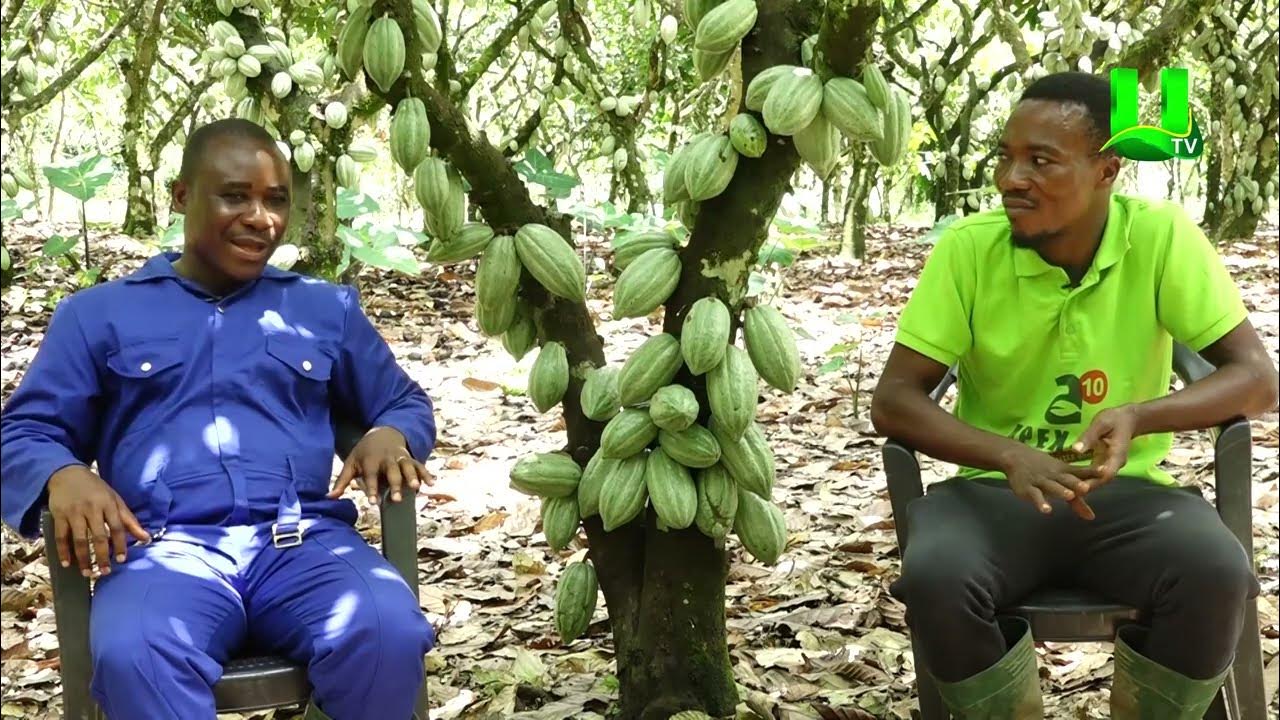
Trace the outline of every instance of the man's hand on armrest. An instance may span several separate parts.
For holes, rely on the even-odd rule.
[[[406,439],[401,432],[391,427],[384,426],[371,429],[354,448],[345,463],[328,497],[337,499],[358,475],[364,490],[371,501],[376,501],[380,484],[385,482],[390,491],[391,502],[399,502],[401,498],[401,488],[405,486],[417,491],[420,481],[429,485],[434,484],[434,479],[422,463],[413,458],[407,447]]]
[[[945,376],[948,367],[901,344],[895,344],[873,396],[871,413],[873,425],[880,434],[902,441],[918,451],[945,462],[1004,472],[1014,493],[1032,503],[1042,512],[1051,512],[1045,495],[1069,501],[1077,514],[1091,520],[1094,514],[1079,494],[1087,491],[1085,480],[1097,476],[1097,469],[1075,466],[1017,441],[972,427],[941,408],[928,394]]]

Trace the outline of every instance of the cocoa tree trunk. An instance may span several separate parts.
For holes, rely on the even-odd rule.
[[[160,27],[166,0],[155,0],[150,13],[138,13],[131,27],[135,37],[135,53],[124,79],[131,92],[126,102],[123,138],[121,156],[126,167],[128,183],[126,213],[122,232],[135,237],[149,237],[155,233],[155,215],[153,186],[143,189],[142,179],[151,175],[152,171],[144,172],[140,165],[138,148],[143,142],[142,135],[146,126],[145,116],[150,104],[150,80],[155,63]]]
[[[696,530],[661,532],[647,515],[606,534],[597,516],[583,521],[613,634],[620,691],[617,719],[626,720],[665,720],[676,711],[698,709],[714,716],[732,715],[738,700],[726,644],[724,591],[729,563],[724,548]],[[687,310],[701,297],[717,296],[737,314],[744,303],[749,272],[800,160],[790,142],[772,142],[762,158],[740,158],[733,180],[722,194],[699,204],[688,244],[681,251],[682,270],[677,288],[665,304],[663,332],[679,334]],[[523,182],[498,150],[469,131],[466,118],[441,90],[426,80],[416,33],[406,33],[406,73],[382,98],[393,105],[409,93],[425,101],[431,124],[431,145],[471,184],[470,198],[496,233],[510,234],[528,222],[544,223],[569,238],[567,217],[534,205]],[[585,419],[578,400],[586,367],[604,365],[603,345],[585,305],[554,297],[527,276],[522,280],[518,301],[532,309],[540,343],[557,340],[567,348],[572,375],[562,403],[569,454],[582,466],[596,453],[603,424]],[[796,62],[801,40],[818,29],[822,4],[812,0],[760,0],[756,27],[743,43],[742,72],[745,81],[772,65]],[[879,15],[879,6],[830,1],[821,22],[823,43],[841,51],[829,60],[839,73],[857,77]],[[410,0],[378,0],[373,11],[388,13],[404,27],[413,27]],[[684,374],[675,378],[705,400],[705,378]],[[708,404],[701,402],[705,424]]]

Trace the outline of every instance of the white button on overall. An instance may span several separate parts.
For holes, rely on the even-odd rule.
[[[312,367],[312,363],[308,360],[304,360],[302,364],[302,368],[306,371],[311,371]]]
[[[143,362],[139,368],[144,372],[149,372],[153,365],[149,362]]]

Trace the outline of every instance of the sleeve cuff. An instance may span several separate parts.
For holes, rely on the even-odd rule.
[[[895,341],[950,368],[958,361],[959,355],[932,343],[900,327],[896,337]]]
[[[436,431],[433,419],[429,418],[424,421],[421,417],[414,413],[398,412],[386,413],[371,424],[374,427],[383,426],[390,427],[398,431],[405,438],[407,448],[412,456],[420,462],[426,462],[434,448]]]
[[[1186,346],[1198,353],[1219,340],[1247,319],[1249,313],[1242,307],[1236,307],[1223,316],[1202,332],[1186,341]]]

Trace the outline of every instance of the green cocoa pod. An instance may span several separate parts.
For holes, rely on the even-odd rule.
[[[566,453],[543,453],[527,455],[515,463],[510,473],[510,486],[519,492],[529,495],[544,497],[566,497],[576,494],[581,474],[581,468]]]
[[[721,53],[733,51],[755,24],[758,13],[755,0],[728,0],[707,12],[696,26],[694,48],[704,52]]]
[[[723,540],[732,529],[738,505],[738,488],[727,470],[721,464],[715,464],[702,470],[697,477],[698,506],[694,524],[707,536],[717,540]]]
[[[777,65],[765,69],[760,72],[749,82],[745,95],[744,103],[747,109],[756,112],[761,112],[770,90],[779,77],[792,72],[798,66],[786,65]]]
[[[605,480],[616,471],[622,460],[615,458],[606,458],[601,451],[597,450],[582,473],[577,491],[578,506],[581,517],[586,518],[598,514],[601,494]]]
[[[528,393],[539,412],[546,412],[560,402],[567,388],[569,379],[569,371],[566,351],[563,345],[555,341],[549,341],[543,345],[531,369],[528,385]]]
[[[780,75],[772,84],[762,110],[764,123],[768,131],[776,135],[791,136],[809,126],[820,111],[823,92],[823,82],[809,69],[796,67],[791,72]]]
[[[518,302],[512,303],[516,306],[514,317],[508,328],[502,335],[502,344],[509,354],[517,361],[521,360],[527,353],[537,345],[536,327],[530,312],[524,304]]]
[[[711,431],[699,425],[691,425],[683,431],[675,432],[660,429],[658,437],[659,444],[670,457],[688,467],[695,468],[705,468],[718,462],[721,455],[719,443]]]
[[[644,252],[623,270],[614,286],[614,319],[644,317],[663,304],[679,284],[681,265],[678,253],[670,249],[657,248]]]
[[[882,122],[879,112],[869,98],[863,85],[850,78],[838,77],[830,79],[824,86],[821,115],[852,141],[857,142],[879,140],[883,134]]]
[[[744,338],[748,354],[760,377],[774,387],[785,392],[791,392],[795,389],[801,370],[800,357],[794,336],[787,321],[775,307],[764,305],[758,305],[746,311],[743,324]]]
[[[635,455],[643,450],[656,438],[658,431],[646,411],[634,408],[628,408],[621,411],[606,424],[601,436],[600,449],[606,457],[625,459]]]
[[[457,262],[469,259],[482,252],[494,238],[494,232],[490,227],[482,223],[467,223],[460,229],[455,237],[447,241],[435,240],[431,244],[427,257],[428,261],[443,264]]]
[[[550,547],[558,552],[567,548],[577,533],[580,521],[578,502],[576,494],[563,497],[551,497],[543,498],[541,506],[541,515],[544,534]]]
[[[423,100],[407,96],[399,102],[391,123],[390,134],[390,147],[393,159],[406,173],[412,173],[428,155],[430,140],[430,125]]]
[[[585,562],[574,562],[567,565],[558,582],[555,599],[555,616],[557,631],[564,643],[569,643],[581,636],[588,629],[596,605],[598,593],[598,581],[593,567]]]
[[[681,332],[680,344],[683,357],[691,373],[695,375],[702,375],[719,365],[725,354],[729,339],[731,326],[731,317],[728,309],[718,298],[704,297],[695,302],[686,317]]]
[[[725,190],[731,181],[735,172],[739,155],[735,150],[728,136],[719,135],[702,138],[689,149],[689,156],[685,163],[685,184],[691,200],[700,202],[717,196]]]
[[[694,423],[698,416],[699,406],[696,396],[691,390],[683,386],[677,384],[662,387],[655,391],[650,399],[649,413],[652,420],[662,430],[677,432],[684,430]]]
[[[734,529],[746,550],[759,561],[767,565],[774,565],[786,546],[786,531],[785,520],[780,509],[770,501],[739,487],[739,500],[734,522]]]
[[[490,242],[480,260],[475,283],[477,299],[477,320],[483,333],[491,337],[505,333],[514,320],[517,303],[516,295],[521,273],[521,265],[516,253],[514,240],[508,236],[499,236]],[[500,305],[510,305],[510,310],[498,310]],[[481,314],[478,309],[485,305],[486,312]]]
[[[645,482],[646,452],[639,452],[620,461],[612,473],[607,475],[602,486],[599,504],[599,513],[603,527],[607,531],[611,531],[630,522],[644,510],[648,496]]]
[[[710,424],[710,430],[720,446],[720,464],[724,466],[740,487],[765,498],[769,497],[776,478],[775,461],[762,430],[757,423],[752,423],[739,438],[734,439],[728,435],[722,425],[713,417]]]
[[[575,302],[582,302],[585,297],[585,269],[573,247],[556,231],[544,225],[533,223],[522,226],[515,235],[516,248],[521,262],[535,279],[553,294]]]
[[[752,158],[758,158],[763,155],[767,147],[767,133],[764,127],[755,116],[749,113],[738,113],[730,124],[729,134],[730,140],[735,150],[741,155]]]
[[[385,14],[371,24],[367,32],[363,49],[363,58],[365,69],[370,77],[382,92],[388,92],[402,73],[405,65],[405,46],[403,33],[397,22]]]
[[[735,438],[740,437],[754,419],[758,400],[758,375],[745,351],[730,344],[722,361],[707,374],[707,387],[708,403],[714,418],[718,419],[728,435]]]
[[[437,239],[447,242],[459,231],[465,219],[464,193],[461,178],[440,158],[428,157],[414,170],[414,184],[415,194],[424,211],[424,222],[428,233]]]
[[[642,231],[620,235],[613,239],[614,266],[620,270],[624,270],[633,261],[645,252],[652,249],[675,249],[680,241],[671,233],[666,231]]]
[[[621,408],[618,380],[620,372],[617,367],[606,366],[590,370],[585,379],[580,397],[583,414],[589,419],[600,422],[606,421],[617,415]]]
[[[668,456],[660,447],[652,451],[646,460],[645,481],[650,501],[657,516],[668,529],[685,529],[693,524],[697,509],[697,488],[688,469]]]
[[[646,340],[628,359],[622,367],[618,380],[619,402],[625,407],[647,402],[659,388],[669,384],[679,370],[681,362],[680,345],[674,336],[667,333],[661,333]]]

